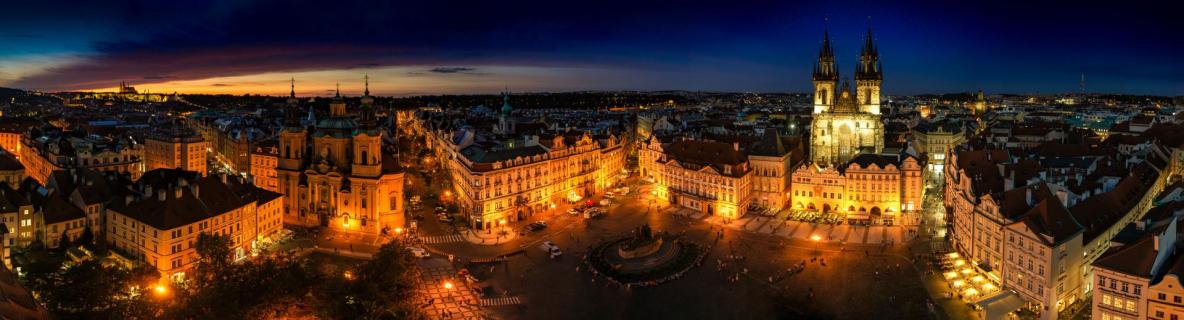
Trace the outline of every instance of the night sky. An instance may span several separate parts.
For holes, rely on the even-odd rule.
[[[72,4],[26,1],[5,4],[0,23],[0,86],[47,90],[110,90],[123,80],[151,92],[288,94],[288,78],[296,77],[298,95],[327,95],[338,81],[344,94],[360,94],[363,74],[370,74],[372,93],[395,96],[446,93],[494,93],[507,86],[513,91],[638,90],[694,90],[774,92],[809,92],[810,73],[824,29],[828,25],[842,74],[849,77],[869,22],[882,55],[885,94],[964,92],[983,89],[990,93],[1048,93],[1077,91],[1082,72],[1090,92],[1184,95],[1184,19],[1180,19],[1180,5],[1126,1],[1097,6],[1076,3],[1054,4],[949,1],[903,4],[872,2],[806,3],[733,1],[646,3],[652,1],[483,1],[461,2],[430,0],[381,2],[215,1],[196,4],[117,0]]]

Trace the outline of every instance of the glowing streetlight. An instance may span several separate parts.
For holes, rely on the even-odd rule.
[[[815,234],[816,235],[812,235],[810,238],[815,244],[816,253],[820,253],[819,245],[821,238],[820,236]]]
[[[454,288],[454,284],[450,281],[445,281],[443,284],[444,289],[449,289],[449,290]]]
[[[152,289],[155,295],[163,297],[164,296],[168,293],[168,288],[165,286],[161,284],[155,284]]]
[[[401,227],[396,227],[394,230],[396,234],[402,234],[404,231],[405,230]]]

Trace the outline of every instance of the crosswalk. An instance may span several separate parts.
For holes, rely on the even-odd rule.
[[[421,237],[424,243],[429,244],[455,243],[465,241],[464,237],[458,234],[448,234],[450,235],[445,235],[429,236]]]
[[[522,303],[520,298],[516,296],[510,296],[506,297],[489,298],[480,299],[480,306],[485,307],[492,306],[515,305]]]

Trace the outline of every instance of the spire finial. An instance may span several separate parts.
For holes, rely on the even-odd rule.
[[[290,93],[290,97],[295,98],[294,85],[294,78],[293,76],[290,80],[290,85],[291,89]]]
[[[366,74],[364,75],[365,79],[365,87],[364,94],[365,96],[369,96],[370,93],[368,87],[368,74]]]
[[[336,84],[336,93],[335,97],[339,98],[341,97],[340,92],[340,86],[339,82],[337,83]]]

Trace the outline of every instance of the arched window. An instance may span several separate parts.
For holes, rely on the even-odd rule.
[[[365,149],[364,148],[361,152],[361,162],[364,166],[365,165],[369,164],[369,160],[368,151]]]

